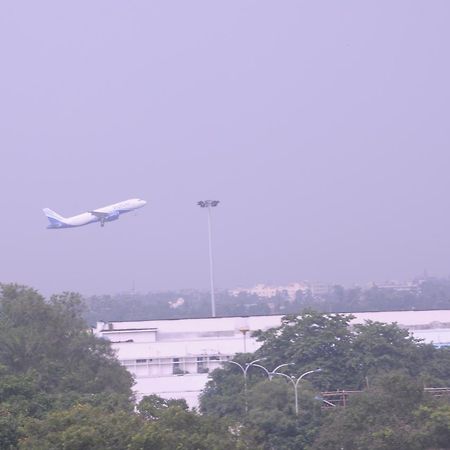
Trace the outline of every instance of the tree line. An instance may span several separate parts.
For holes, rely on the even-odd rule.
[[[363,312],[370,311],[450,309],[450,279],[439,279],[429,278],[417,284],[416,288],[409,290],[397,290],[393,288],[380,288],[376,286],[369,288],[355,287],[347,289],[339,285],[331,286],[328,292],[317,295],[308,290],[297,292],[295,298],[290,298],[287,292],[279,292],[275,297],[267,298],[243,292],[235,296],[226,291],[216,293],[216,308],[218,316],[231,316],[285,314],[295,313],[310,308],[323,312]],[[91,325],[100,320],[108,321],[121,320],[190,318],[209,317],[211,309],[209,293],[194,290],[175,292],[157,292],[144,294],[134,293],[124,293],[115,295],[91,296],[86,299],[87,308],[85,312],[85,318]]]

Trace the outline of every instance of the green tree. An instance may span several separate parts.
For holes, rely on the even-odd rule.
[[[430,405],[422,405],[415,413],[418,424],[418,430],[413,437],[422,445],[422,448],[433,449],[450,449],[450,405],[447,401],[446,403]]]
[[[264,332],[254,333],[262,345],[254,355],[259,358],[264,358],[264,364],[271,369],[283,363],[292,363],[291,367],[285,370],[291,375],[298,376],[306,371],[321,368],[322,372],[314,374],[314,379],[310,377],[314,384],[324,390],[342,388],[354,384],[356,373],[351,364],[351,348],[353,337],[349,324],[353,316],[340,314],[323,314],[310,310],[298,315],[291,315],[283,317],[281,326]]]
[[[445,348],[437,349],[433,345],[424,343],[410,336],[408,331],[396,325],[370,321],[350,327],[351,315],[335,314],[323,314],[312,311],[307,311],[298,316],[285,316],[280,327],[256,334],[263,346],[255,353],[255,357],[264,358],[264,364],[271,368],[284,363],[294,363],[286,372],[295,376],[303,372],[320,367],[323,371],[315,374],[309,380],[321,390],[362,389],[372,377],[391,371],[401,370],[413,377],[420,377],[429,384],[436,386],[447,385],[450,381],[450,350]]]
[[[122,450],[127,449],[131,442],[133,437],[143,425],[142,421],[137,415],[124,411],[109,412],[101,408],[85,404],[77,404],[66,410],[53,411],[40,419],[30,418],[24,421],[23,428],[23,436],[19,441],[19,450],[58,450],[62,449],[69,450]]]
[[[11,450],[16,448],[18,441],[18,421],[13,412],[5,405],[0,404],[0,448],[6,450]]]
[[[137,406],[137,409],[140,415],[147,420],[155,420],[159,418],[166,408],[176,406],[183,410],[188,411],[188,405],[184,399],[165,399],[155,394],[151,394],[153,395],[144,396]]]
[[[416,380],[404,374],[391,372],[377,379],[373,387],[351,398],[346,408],[339,408],[331,412],[327,420],[321,429],[312,449],[331,450],[342,448],[349,450],[424,450],[431,447],[424,446],[426,437],[430,438],[430,433],[422,433],[417,420],[419,411],[424,415],[428,414],[433,403],[432,399],[425,396],[423,386]]]
[[[200,410],[205,413],[215,415],[219,417],[231,417],[238,418],[243,416],[245,412],[245,401],[244,378],[241,369],[233,364],[225,364],[223,368],[212,371],[209,376],[209,380],[206,385],[200,397]],[[250,361],[247,355],[236,355],[234,360],[242,365]],[[248,373],[248,384],[252,384],[255,369],[251,368]]]
[[[263,380],[252,386],[249,393],[249,413],[243,420],[242,439],[252,448],[259,448],[263,450],[287,450],[302,449],[313,442],[316,430],[322,419],[321,403],[315,399],[317,393],[307,381],[299,386],[299,415],[295,411],[295,399],[293,387],[285,378],[275,378],[271,381]]]
[[[48,393],[65,393],[96,394],[108,392],[130,397],[131,393],[132,378],[126,370],[120,366],[113,353],[108,342],[95,337],[81,317],[82,302],[79,295],[68,293],[52,297],[48,302],[33,289],[16,285],[2,285],[0,291],[0,362],[11,375],[31,376],[40,389]]]
[[[81,316],[82,301],[79,295],[68,293],[52,297],[48,302],[33,289],[16,285],[0,285],[0,408],[2,412],[0,420],[0,448],[13,448],[26,432],[24,424],[29,423],[30,419],[46,420],[47,414],[53,411],[63,412],[75,405],[85,404],[93,407],[101,405],[103,410],[131,412],[133,407],[131,390],[132,378],[116,359],[107,341],[95,337],[85,323]]]
[[[395,324],[388,324],[370,321],[367,321],[363,324],[355,325],[352,343],[352,353],[351,364],[357,378],[354,387],[362,388],[362,382],[383,373],[394,370],[404,370],[412,376],[418,376],[421,366],[421,359],[420,342],[409,335],[408,331],[400,328]]]
[[[239,438],[239,433],[232,432],[230,420],[199,414],[194,411],[189,411],[185,402],[178,400],[166,400],[154,395],[147,396],[139,403],[138,408],[139,414],[147,420],[146,424],[134,436],[130,445],[130,450],[171,450],[175,449],[186,450],[233,450],[244,449]]]

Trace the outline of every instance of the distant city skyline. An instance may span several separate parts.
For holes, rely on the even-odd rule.
[[[397,290],[403,290],[416,289],[424,280],[435,278],[422,274],[410,279],[400,280],[372,280],[361,282],[356,282],[345,284],[337,282],[333,282],[314,280],[299,280],[286,283],[258,282],[252,285],[224,287],[216,290],[216,293],[222,293],[227,292],[232,295],[237,295],[240,293],[254,294],[263,297],[271,297],[287,291],[288,295],[293,298],[295,292],[300,291],[308,292],[308,290],[315,294],[323,293],[335,286],[341,286],[346,289],[357,288],[369,289],[372,287],[376,287],[384,289],[391,288]],[[209,288],[197,288],[187,287],[175,289],[156,289],[147,291],[137,289],[133,285],[130,289],[118,292],[101,292],[90,295],[117,295],[131,293],[138,295],[144,295],[148,293],[163,293],[172,292],[182,294],[188,292],[200,292],[208,294]]]

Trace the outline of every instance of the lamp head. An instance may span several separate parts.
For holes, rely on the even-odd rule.
[[[198,205],[203,208],[208,207],[215,207],[221,202],[217,200],[201,200],[203,201],[198,201],[197,204]]]

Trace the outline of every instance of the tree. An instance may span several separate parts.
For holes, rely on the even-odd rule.
[[[20,450],[56,450],[60,449],[71,450],[123,450],[129,447],[134,435],[139,431],[143,424],[138,416],[127,411],[108,412],[101,408],[85,404],[77,404],[66,410],[53,411],[41,419],[29,418],[23,423],[23,436],[20,440],[19,446]]]
[[[5,405],[0,405],[0,448],[6,450],[11,450],[17,447],[18,440],[18,421],[13,412]]]
[[[418,430],[415,434],[415,438],[422,446],[422,448],[432,449],[446,449],[450,448],[450,403],[440,403],[442,404],[426,405],[422,405],[415,412],[418,424]]]
[[[199,414],[194,411],[189,411],[185,402],[177,400],[166,400],[154,395],[146,396],[139,404],[138,408],[139,414],[147,420],[146,424],[134,436],[130,445],[130,450],[171,450],[175,449],[190,450],[236,450],[246,448],[241,445],[238,433],[232,433],[230,429],[231,421]]]
[[[242,371],[238,367],[233,364],[226,364],[223,368],[212,371],[209,376],[209,380],[204,389],[200,397],[200,410],[204,413],[215,415],[219,417],[232,417],[236,418],[244,416],[245,410],[245,401],[244,380]],[[248,362],[244,355],[238,355],[233,359],[241,364]],[[249,373],[249,381],[251,384],[251,370]]]
[[[293,365],[286,369],[286,373],[297,376],[306,371],[321,368],[323,372],[314,375],[314,385],[326,390],[330,389],[343,388],[354,382],[356,373],[350,365],[351,353],[351,347],[353,336],[348,323],[354,317],[350,315],[336,314],[328,315],[309,310],[299,315],[291,315],[283,317],[281,326],[264,332],[258,332],[254,334],[263,345],[254,355],[258,358],[263,358],[267,367],[273,368],[281,364],[288,363]]]
[[[322,419],[321,402],[315,399],[317,393],[307,381],[299,386],[299,414],[297,415],[295,409],[295,397],[293,387],[286,379],[280,377],[271,380],[265,379],[252,386],[249,393],[249,411],[248,416],[243,418],[242,438],[248,443],[251,448],[259,448],[263,450],[290,450],[301,449],[312,443],[315,435],[315,430],[320,424]]]
[[[108,392],[122,395],[129,398],[131,394],[132,379],[128,372],[118,363],[108,342],[95,337],[88,328],[81,316],[81,299],[79,295],[68,293],[52,297],[48,302],[33,289],[16,285],[2,285],[0,292],[0,362],[11,375],[31,377],[40,389],[51,394],[76,392],[80,394],[97,394]]]
[[[297,376],[304,371],[321,368],[322,372],[315,374],[311,381],[314,385],[322,390],[355,389],[362,389],[372,377],[395,370],[401,370],[413,377],[420,377],[436,386],[447,385],[450,380],[450,350],[445,348],[439,349],[430,344],[426,344],[410,336],[408,331],[401,328],[397,325],[370,321],[350,327],[351,315],[337,314],[323,314],[312,311],[307,311],[297,316],[285,316],[280,327],[256,334],[263,346],[255,353],[255,357],[264,358],[264,364],[271,368],[284,363],[293,363],[285,372]]]
[[[424,394],[423,387],[417,381],[407,375],[396,373],[391,373],[378,378],[373,388],[351,398],[346,408],[339,408],[331,412],[312,447],[318,450],[333,450],[341,448],[348,450],[422,450],[436,448],[425,444],[440,441],[432,432],[439,421],[431,418],[431,413],[434,402]],[[449,434],[448,407],[443,413],[445,431],[440,433],[440,440]],[[424,418],[431,419],[424,423],[420,424]],[[448,448],[449,440],[445,446],[440,448]]]
[[[137,409],[140,415],[147,420],[155,420],[159,418],[166,408],[175,406],[185,411],[189,410],[188,409],[188,405],[184,399],[165,399],[155,394],[151,394],[153,395],[144,396],[137,406]]]
[[[0,285],[0,408],[0,448],[14,448],[29,427],[25,427],[32,420],[40,421],[55,420],[58,415],[76,405],[84,404],[90,407],[102,406],[103,411],[116,411],[131,412],[133,407],[131,390],[132,378],[116,359],[107,341],[96,338],[88,328],[81,316],[82,301],[79,295],[68,293],[52,297],[48,302],[33,289],[16,285]],[[55,418],[46,415],[57,410]]]
[[[367,321],[363,324],[354,325],[354,332],[352,342],[352,357],[350,363],[356,375],[354,388],[362,388],[364,379],[367,383],[371,377],[394,370],[404,370],[412,376],[418,376],[421,367],[420,362],[421,362],[420,341],[410,336],[408,331],[400,328],[395,324],[389,324],[371,321]]]

